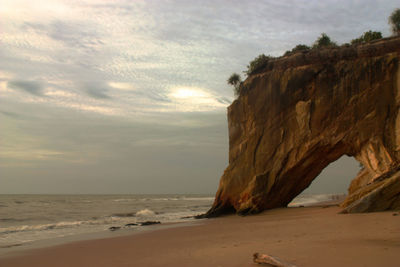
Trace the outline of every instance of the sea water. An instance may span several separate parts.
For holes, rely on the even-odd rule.
[[[0,249],[21,245],[39,240],[104,231],[112,227],[126,228],[125,225],[130,224],[129,228],[133,230],[140,227],[131,224],[149,221],[159,221],[163,223],[179,222],[190,220],[192,216],[204,213],[209,209],[214,198],[209,195],[0,195]]]
[[[30,243],[41,240],[108,231],[112,227],[134,231],[139,231],[146,227],[134,224],[149,221],[159,221],[163,224],[167,223],[191,221],[193,216],[205,213],[211,206],[214,199],[213,195],[0,195],[0,250],[18,246],[23,246]],[[288,206],[300,206],[334,199],[336,195],[301,195]]]

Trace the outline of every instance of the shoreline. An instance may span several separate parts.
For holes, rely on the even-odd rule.
[[[133,236],[148,232],[163,230],[173,228],[201,224],[205,219],[196,219],[192,221],[172,222],[166,222],[168,223],[150,225],[132,229],[127,228],[114,231],[108,230],[70,235],[37,240],[30,242],[12,245],[0,248],[0,261],[4,258],[15,257],[41,249],[46,249],[80,242],[110,239],[127,236]]]
[[[155,231],[175,227],[179,227],[196,224],[206,221],[209,218],[203,217],[207,212],[203,213],[185,218],[185,219],[190,218],[189,220],[170,222],[165,222],[158,224],[143,226],[136,228],[126,228],[122,227],[121,229],[113,230],[107,229],[84,233],[80,233],[63,236],[45,238],[23,243],[16,243],[6,246],[0,247],[0,258],[10,255],[17,255],[26,251],[34,250],[40,248],[45,248],[83,241],[109,238],[113,238],[121,236],[134,235],[149,231]],[[338,206],[344,199],[346,194],[322,194],[325,199],[327,195],[330,199],[316,201],[304,202],[296,202],[289,204],[288,208],[295,208],[319,206],[323,207],[330,206]]]
[[[199,219],[204,219],[204,216],[211,205],[207,209],[195,215],[181,217],[171,220],[167,215],[167,218],[148,217],[147,219],[143,218],[145,222],[156,221],[160,221],[162,224],[140,226],[136,225],[139,219],[134,220],[130,220],[131,212],[127,213],[129,221],[117,221],[104,227],[98,227],[98,224],[94,224],[94,229],[89,229],[77,231],[72,230],[60,233],[61,228],[58,228],[58,225],[68,224],[72,225],[70,221],[61,218],[60,223],[54,221],[40,224],[39,225],[7,226],[2,225],[2,229],[6,234],[0,245],[0,257],[22,251],[59,245],[78,241],[105,238],[110,238],[125,235],[136,234],[145,231],[163,229],[167,227],[178,227],[182,225],[198,223]],[[343,194],[306,194],[301,195],[292,202],[288,207],[304,207],[318,205],[322,205],[326,203],[333,205],[338,203],[346,196]],[[43,228],[45,230],[54,228],[56,232],[51,232],[46,236],[43,231],[38,231],[38,235],[34,235],[16,238],[12,236],[11,240],[7,240],[7,228],[3,227],[10,227],[12,234],[15,230],[18,235],[18,229],[25,227],[28,229],[39,229]],[[115,211],[109,211],[108,214],[120,214],[124,215],[126,213],[118,213]],[[84,200],[83,203],[92,203],[93,200]],[[86,221],[82,220],[75,218],[79,224]],[[148,207],[143,207],[143,211],[148,212]],[[170,200],[169,197],[165,199],[163,195],[162,200]],[[10,218],[13,216],[19,216],[14,214],[9,216]],[[122,200],[130,199],[124,197]],[[17,240],[10,242],[13,238]],[[112,201],[119,201],[119,198]],[[32,201],[38,201],[36,198]]]
[[[397,266],[400,247],[400,213],[391,211],[375,213],[351,214],[337,214],[341,210],[336,206],[320,206],[285,208],[266,211],[257,215],[242,217],[234,215],[200,221],[196,220],[185,225],[178,223],[171,227],[153,229],[120,236],[79,241],[29,250],[22,250],[6,257],[0,257],[0,266],[14,267],[21,266],[40,267],[55,266],[113,266],[117,267],[128,266],[255,266],[252,262],[252,255],[256,252],[270,254],[298,266]]]

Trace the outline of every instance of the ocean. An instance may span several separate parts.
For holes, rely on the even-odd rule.
[[[0,251],[15,247],[20,247],[37,241],[93,233],[110,232],[110,228],[135,232],[147,229],[148,226],[140,226],[141,222],[158,221],[162,224],[177,222],[194,221],[193,216],[205,213],[212,205],[215,196],[209,195],[0,195]],[[337,195],[321,194],[323,195],[300,195],[288,206],[298,206],[311,204],[324,201],[335,200]]]

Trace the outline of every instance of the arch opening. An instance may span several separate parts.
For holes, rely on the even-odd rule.
[[[287,205],[292,207],[316,203],[323,201],[327,201],[343,199],[347,195],[348,189],[351,183],[357,176],[359,172],[363,169],[363,165],[353,157],[344,155],[327,166],[322,171],[312,182],[312,183]]]

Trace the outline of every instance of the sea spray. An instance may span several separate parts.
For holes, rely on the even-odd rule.
[[[144,210],[141,210],[136,213],[136,217],[152,217],[156,215],[155,212],[151,211],[153,210],[146,209],[142,209]]]

